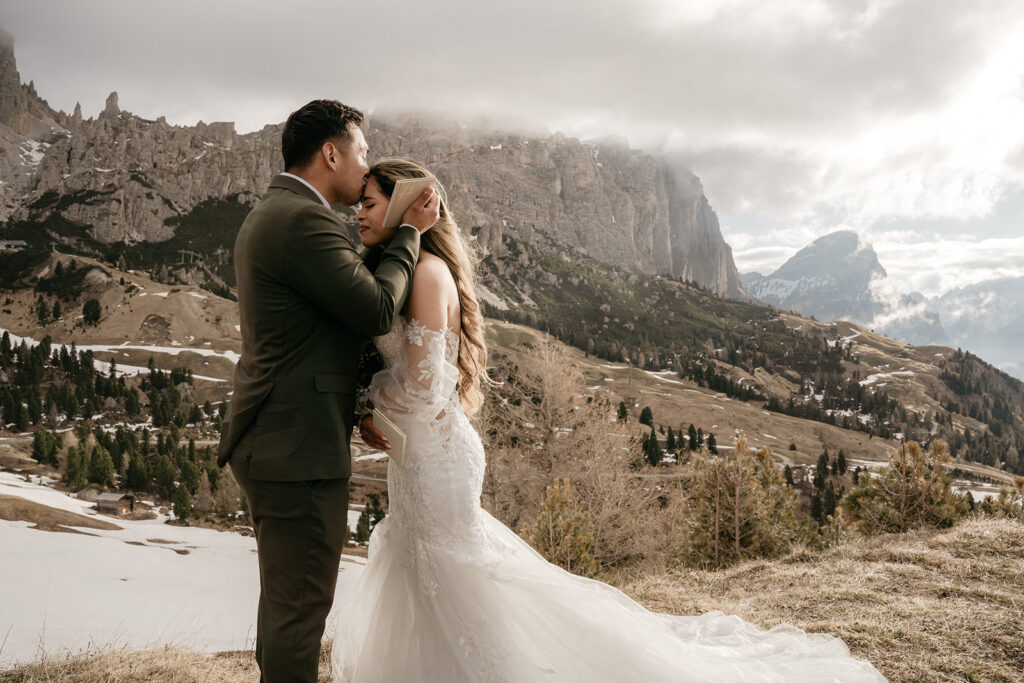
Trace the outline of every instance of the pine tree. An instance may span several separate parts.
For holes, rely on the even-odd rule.
[[[45,325],[50,321],[51,311],[47,303],[41,295],[38,299],[36,308],[37,318],[40,325]]]
[[[990,512],[995,515],[1024,521],[1024,476],[1015,476],[1012,487],[1002,487],[996,500],[986,499]]]
[[[370,517],[371,531],[380,522],[385,518],[385,513],[381,504],[379,495],[376,493],[368,493],[366,508]]]
[[[556,479],[554,485],[546,487],[546,495],[539,514],[534,523],[526,525],[522,535],[535,549],[550,561],[561,566],[568,571],[584,576],[594,576],[599,568],[592,556],[594,537],[589,527],[590,519],[583,507],[575,500],[569,479]]]
[[[641,411],[639,419],[640,424],[642,424],[653,427],[653,414],[651,409],[649,406],[645,406]]]
[[[708,449],[711,454],[716,455],[718,454],[717,443],[715,437],[713,433],[708,433],[706,440],[706,444]]]
[[[878,478],[865,470],[858,475],[856,486],[839,502],[857,529],[865,535],[889,532],[900,532],[923,526],[941,528],[950,527],[969,510],[969,504],[952,491],[952,478],[947,472],[947,464],[951,459],[945,442],[935,439],[926,450],[913,440],[891,451],[888,465],[880,470]]]
[[[157,494],[165,500],[170,500],[174,493],[176,487],[175,480],[176,473],[173,463],[168,455],[158,455],[155,460],[155,464],[153,470],[153,474]]]
[[[823,522],[823,506],[822,495],[819,490],[815,490],[811,496],[811,507],[810,514],[812,518],[820,524]]]
[[[829,469],[829,462],[827,450],[819,456],[815,469],[814,479],[813,481],[815,489],[822,491],[824,490],[825,484]]]
[[[56,465],[56,452],[59,447],[58,443],[59,435],[52,434],[47,430],[42,427],[38,427],[35,431],[33,437],[32,456],[38,463]]]
[[[90,298],[83,304],[83,316],[85,324],[90,325],[94,325],[98,323],[101,315],[101,309],[100,302],[95,298]]]
[[[213,497],[209,476],[205,468],[201,475],[195,501],[195,509],[200,512],[204,513],[208,513],[213,511],[215,504]]]
[[[137,492],[145,492],[149,490],[149,482],[150,478],[147,466],[141,455],[137,453],[133,453],[130,457],[124,485],[127,489]]]
[[[689,450],[693,451],[697,450],[698,446],[697,437],[697,433],[696,429],[692,423],[691,423],[688,428],[687,432],[688,436],[688,442],[687,446]]]
[[[133,416],[138,415],[141,409],[137,389],[133,387],[125,394],[125,410],[128,415]]]
[[[794,541],[807,538],[807,529],[795,518],[799,494],[784,484],[769,450],[764,448],[755,455],[750,452],[745,439],[740,437],[732,457],[713,456],[706,448],[702,448],[693,466],[689,489],[690,501],[689,563],[699,567],[720,568],[750,557],[775,556],[786,551]]]
[[[359,517],[356,528],[355,537],[355,541],[360,544],[364,544],[368,542],[371,536],[370,519],[370,514],[368,509],[364,508]]]
[[[190,460],[183,458],[180,469],[180,476],[181,484],[191,493],[198,491],[201,475],[198,467]]]
[[[840,449],[837,456],[837,463],[840,476],[847,471],[847,466],[846,457],[844,451]]]
[[[628,422],[628,412],[626,407],[624,401],[620,401],[619,405],[618,410],[617,418],[619,422],[626,423]]]
[[[173,511],[176,519],[183,522],[193,515],[191,496],[188,491],[184,486],[179,486],[173,491],[172,498]]]
[[[791,466],[787,464],[784,468],[784,476],[786,483],[790,486],[794,485],[793,475]]]
[[[82,488],[86,483],[86,466],[84,452],[84,444],[80,444],[69,449],[65,463],[65,469],[62,476],[62,480],[71,490],[76,491]]]
[[[59,320],[61,316],[61,308],[59,300],[55,301],[54,302],[52,310],[52,316],[54,320]]]
[[[112,459],[109,452],[102,446],[98,444],[93,449],[88,468],[88,481],[102,487],[109,487],[113,486],[114,480],[114,467]]]
[[[675,453],[677,446],[675,437],[674,432],[670,425],[667,430],[666,443],[666,450],[671,453]]]
[[[643,448],[644,456],[648,464],[652,466],[656,466],[660,463],[662,456],[662,452],[655,432],[652,426],[649,435],[645,436]]]
[[[232,516],[241,509],[246,509],[246,502],[240,488],[237,483],[232,472],[229,468],[225,468],[218,480],[214,496],[215,500],[215,509],[218,514],[225,516]]]
[[[830,482],[825,490],[822,506],[823,521],[829,517],[834,515],[835,513],[838,500],[835,490],[831,482]]]

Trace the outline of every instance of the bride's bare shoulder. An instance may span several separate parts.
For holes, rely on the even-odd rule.
[[[445,291],[455,287],[454,279],[445,261],[430,252],[422,251],[415,269],[412,287],[416,289],[418,284],[422,287],[428,287],[432,289]]]

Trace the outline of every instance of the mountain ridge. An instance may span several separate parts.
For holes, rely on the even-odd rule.
[[[446,185],[456,214],[485,250],[500,259],[502,236],[508,233],[523,241],[574,250],[614,266],[691,281],[724,296],[746,298],[729,248],[698,178],[671,169],[667,163],[609,138],[589,144],[557,133],[545,136],[509,131],[476,129],[456,121],[406,114],[369,114],[363,127],[375,156],[409,155],[431,167]],[[116,91],[96,118],[82,119],[80,107],[71,115],[55,111],[19,78],[12,48],[0,51],[0,76],[12,94],[0,100],[0,149],[10,160],[0,171],[7,182],[0,186],[0,220],[19,228],[17,238],[36,237],[44,229],[51,240],[102,250],[114,244],[160,243],[175,237],[174,222],[183,220],[205,202],[227,199],[251,207],[281,167],[279,147],[282,124],[269,124],[261,130],[239,135],[230,121],[172,127],[163,117],[150,121],[120,110]],[[211,226],[220,236],[220,249],[230,248],[237,225]]]

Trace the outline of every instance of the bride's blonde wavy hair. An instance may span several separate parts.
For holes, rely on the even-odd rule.
[[[445,190],[439,181],[434,184],[440,196],[440,213],[438,222],[421,237],[421,248],[437,256],[446,263],[457,287],[461,316],[461,335],[457,363],[459,371],[459,395],[464,411],[471,415],[479,410],[484,398],[481,386],[487,379],[486,371],[487,351],[481,312],[475,290],[478,256],[469,246],[450,211]],[[378,161],[369,170],[369,176],[375,178],[381,190],[387,197],[391,197],[397,180],[405,178],[434,177],[426,168],[408,159],[391,158]]]

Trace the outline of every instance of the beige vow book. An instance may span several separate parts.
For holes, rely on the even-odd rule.
[[[404,464],[404,455],[406,440],[406,434],[398,427],[378,409],[373,409],[373,417],[374,425],[378,430],[382,432],[391,445],[391,449],[387,453],[390,459],[394,461],[400,466]]]
[[[396,182],[382,225],[384,229],[397,227],[400,223],[402,217],[405,212],[427,187],[432,187],[437,180],[431,176],[424,178],[411,178],[401,179]]]

